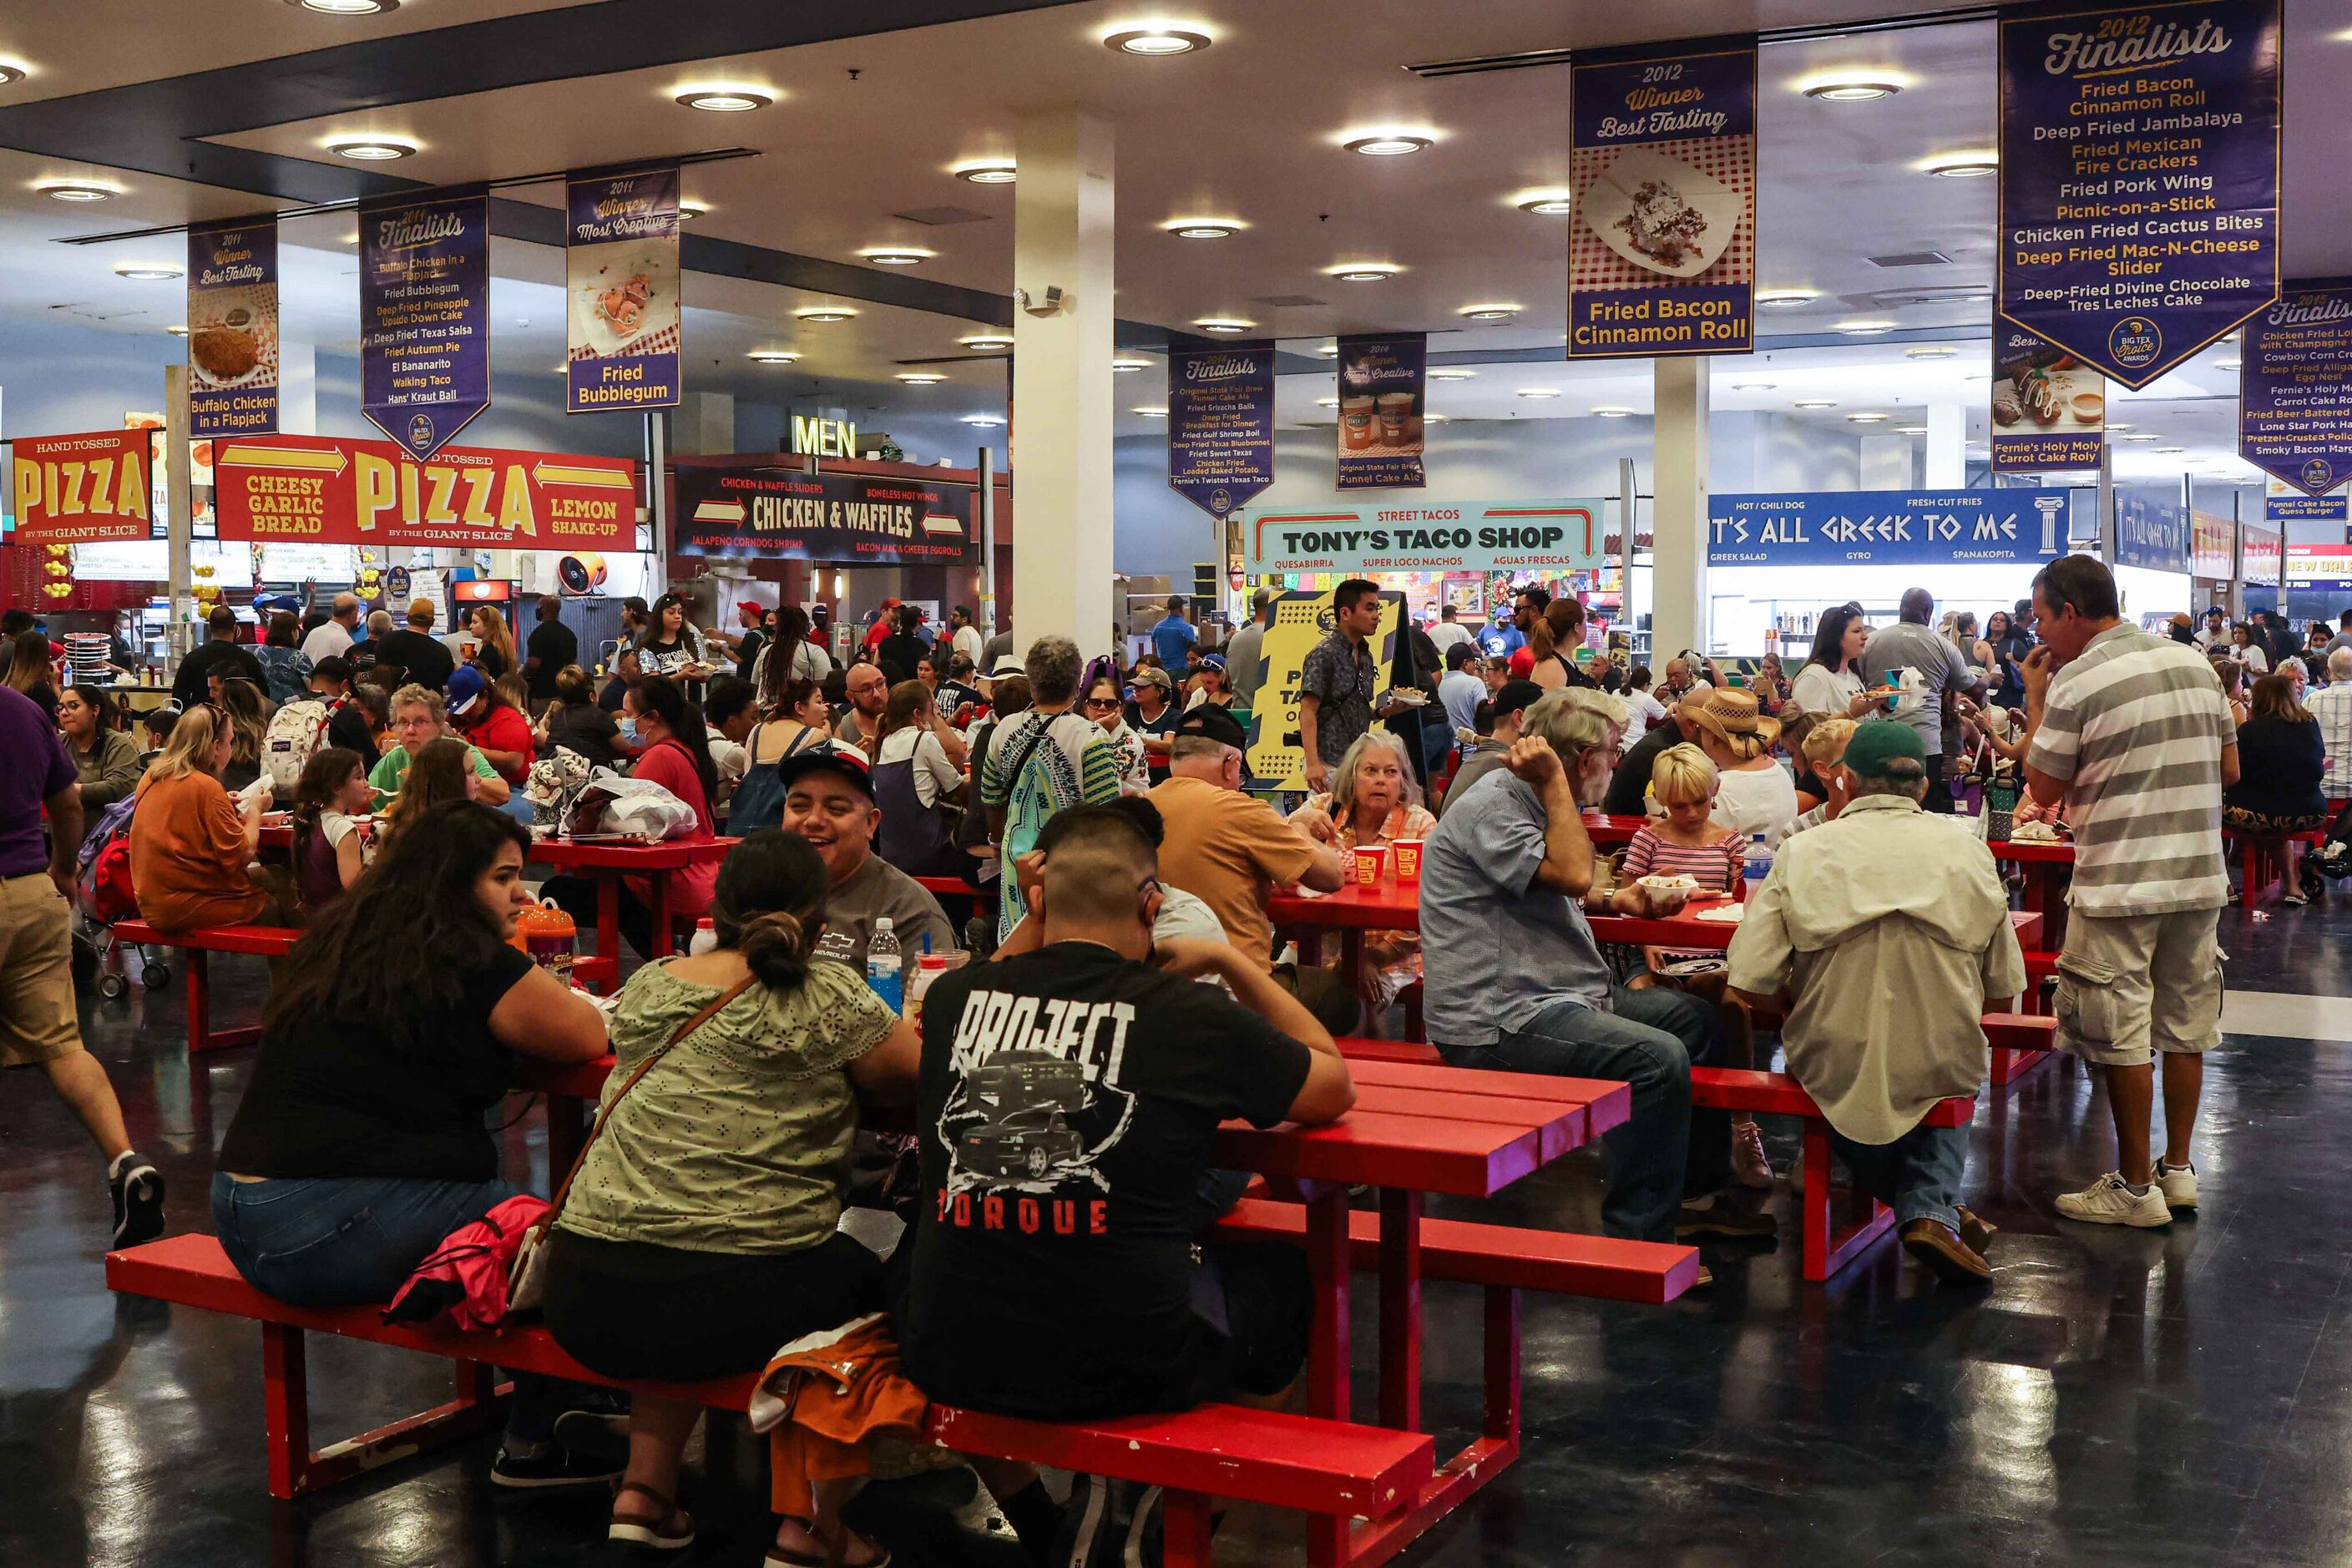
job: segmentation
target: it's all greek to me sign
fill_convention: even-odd
[[[2035,564],[2067,552],[2067,493],[2054,489],[2004,489],[1945,492],[1880,491],[1731,494],[1710,497],[1709,567],[1887,564],[1930,566],[1980,563]]]
[[[2129,388],[2146,385],[2278,298],[2282,0],[2172,0],[2141,6],[2074,9],[2043,5],[2003,8],[1999,24],[2000,174],[1998,314]]]

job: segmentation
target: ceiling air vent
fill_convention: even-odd
[[[930,226],[940,226],[991,220],[988,214],[955,205],[942,205],[899,212],[891,216],[899,219]]]
[[[1937,250],[1917,251],[1869,257],[1865,258],[1874,266],[1885,268],[1942,265],[1950,264],[1953,258]]]
[[[1319,298],[1299,294],[1255,297],[1249,302],[1254,305],[1269,308],[1311,308],[1324,306],[1328,302]]]

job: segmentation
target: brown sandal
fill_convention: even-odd
[[[615,1510],[608,1528],[608,1541],[666,1551],[678,1551],[691,1546],[696,1539],[692,1518],[677,1508],[675,1501],[643,1483],[623,1482],[615,1493]],[[624,1518],[616,1511],[620,1500],[634,1491],[655,1501],[661,1511],[651,1518]]]

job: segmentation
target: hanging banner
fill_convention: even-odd
[[[2117,488],[2115,493],[2116,554],[2114,564],[2185,574],[2192,571],[2191,520],[2177,488],[2166,487]]]
[[[2315,497],[2275,476],[2266,476],[2264,482],[2264,521],[2282,525],[2293,521],[2313,521],[2344,523],[2352,521],[2352,509],[2347,508],[2347,486],[2341,486]]]
[[[9,492],[16,521],[11,542],[20,544],[149,540],[152,498],[148,479],[149,434],[139,428],[64,436],[16,438],[11,444]]]
[[[1290,593],[1278,595],[1260,646],[1264,671],[1252,708],[1255,738],[1244,755],[1255,784],[1305,790],[1305,757],[1300,731],[1300,702],[1304,663],[1308,654],[1334,630],[1333,598],[1336,585],[1318,593]],[[1391,688],[1393,662],[1405,608],[1402,593],[1382,592],[1380,627],[1367,641],[1377,671],[1372,703],[1377,710]]]
[[[1352,576],[1375,572],[1473,572],[1508,574],[1524,571],[1553,574],[1601,566],[1604,502],[1596,499],[1382,506],[1250,509],[1240,514],[1247,574],[1333,573]]]
[[[1569,359],[1751,353],[1755,240],[1757,47],[1753,34],[1574,53],[1570,181],[1574,212],[1570,240]]]
[[[2284,559],[2283,535],[2281,531],[2249,522],[2242,523],[2242,581],[2248,585],[2265,584],[2275,587],[2281,583]]]
[[[360,207],[362,410],[366,418],[415,458],[430,458],[489,405],[488,198],[479,185],[363,201]]]
[[[2352,478],[2352,279],[2336,278],[2288,283],[2280,301],[2249,322],[2242,337],[2241,457],[2308,497],[2320,497]]]
[[[574,175],[568,180],[568,289],[567,413],[678,405],[681,400],[681,275],[678,237],[680,173],[675,164],[614,175]]]
[[[188,229],[187,301],[186,309],[190,431],[194,438],[268,435],[277,429],[278,403],[278,229],[274,214],[227,222],[194,225]]]
[[[2105,379],[2070,353],[2032,332],[1996,319],[1993,329],[1993,376],[1990,407],[1991,422],[1990,467],[1998,472],[2096,469],[2100,466],[2106,398]]]
[[[2201,510],[2192,510],[2190,521],[2191,538],[2190,549],[2192,574],[2203,578],[2227,581],[2236,578],[2237,520]]]
[[[1171,489],[1217,519],[1223,520],[1273,483],[1275,387],[1272,342],[1224,345],[1212,349],[1171,349],[1168,356],[1169,471]]]
[[[1940,565],[1989,563],[2034,565],[2067,553],[2067,494],[2062,490],[2005,489],[1941,492],[1867,491],[1711,495],[1709,566]]]
[[[627,551],[635,549],[636,465],[629,459],[486,448],[446,447],[420,464],[395,444],[326,437],[282,437],[217,444],[215,453],[215,504],[220,539],[277,542],[569,551]]]
[[[798,560],[849,563],[972,565],[979,562],[974,487],[971,485],[778,467],[740,468],[677,465],[671,469],[677,532],[673,551],[679,555]]]
[[[2019,6],[2000,16],[1998,319],[2050,339],[2108,377],[2134,389],[2147,384],[2278,298],[2281,0],[2172,0],[2143,6],[2084,11]]]
[[[1343,336],[1339,339],[1336,377],[1339,408],[1336,487],[1339,490],[1423,487],[1423,432],[1425,405],[1425,334],[1409,333],[1380,336]]]

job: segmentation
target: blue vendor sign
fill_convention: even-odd
[[[2064,491],[2016,489],[1933,492],[1878,491],[1730,494],[1710,498],[1709,566],[2006,563],[2036,564],[2067,552],[2067,497]]]

